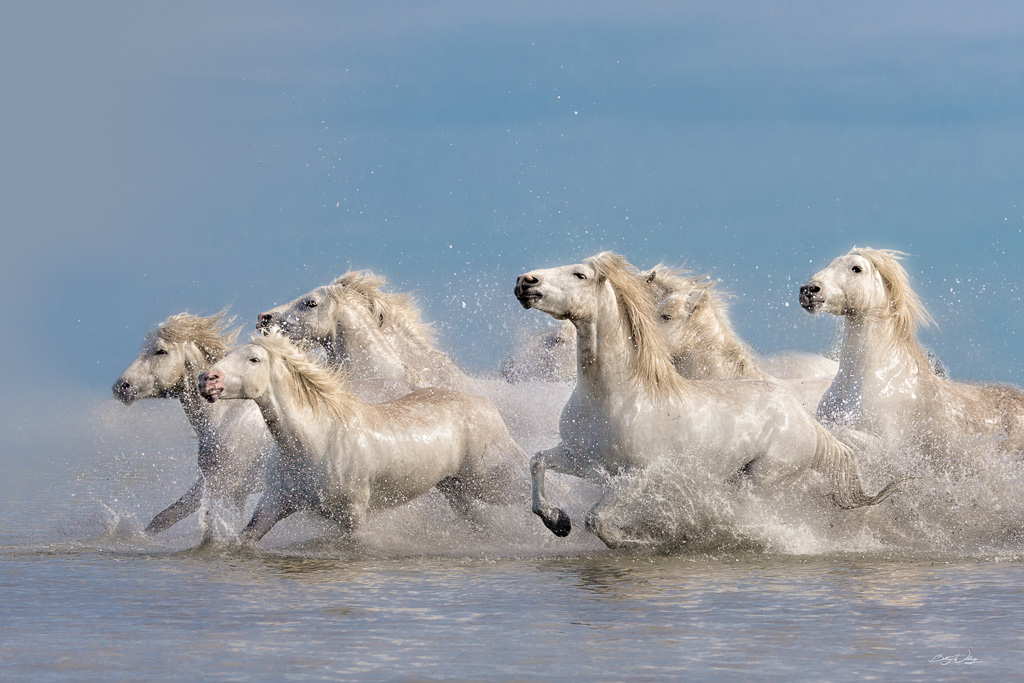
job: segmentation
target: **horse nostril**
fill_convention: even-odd
[[[812,283],[807,286],[807,291],[813,294],[817,294],[821,291],[821,287],[817,284]]]
[[[531,286],[538,284],[539,280],[535,277],[528,274],[518,276],[516,283],[516,291],[521,292]]]

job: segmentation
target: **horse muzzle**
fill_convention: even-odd
[[[799,287],[799,301],[801,306],[806,310],[812,313],[816,312],[824,302],[824,298],[821,294],[821,287],[819,283],[812,281]]]
[[[264,334],[275,328],[283,331],[287,328],[287,323],[282,317],[271,312],[265,312],[257,315],[256,329],[264,333]]]
[[[112,392],[115,398],[127,406],[132,404],[138,397],[138,391],[128,380],[119,379],[112,387]]]
[[[542,294],[537,288],[540,283],[539,279],[529,274],[525,274],[518,277],[514,290],[514,295],[523,307],[526,309],[533,307],[536,302],[542,298]]]
[[[197,379],[197,383],[200,395],[210,403],[215,402],[223,393],[225,389],[223,381],[223,376],[218,373],[206,371],[200,374]]]

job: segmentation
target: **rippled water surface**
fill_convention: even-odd
[[[967,500],[918,489],[903,495],[903,510],[880,510],[871,521],[834,521],[836,537],[821,529],[821,518],[794,523],[791,510],[762,524],[774,528],[756,542],[658,552],[613,552],[578,529],[566,540],[550,536],[524,506],[490,509],[483,529],[468,528],[434,495],[399,510],[377,514],[354,540],[342,541],[310,517],[283,521],[253,552],[221,547],[194,551],[200,532],[193,518],[150,540],[139,533],[149,518],[191,485],[195,475],[194,440],[175,403],[154,401],[126,408],[111,401],[81,400],[45,415],[28,405],[9,413],[2,456],[0,562],[0,678],[5,679],[431,679],[692,679],[776,680],[1009,679],[1024,665],[1024,563],[1016,531],[991,523],[996,514],[973,514]],[[517,438],[532,450],[553,438],[550,415],[516,421]],[[552,490],[578,515],[597,494],[592,487],[555,479]],[[969,542],[953,543],[954,530],[929,540],[932,527],[958,513]],[[1011,500],[1000,493],[972,499],[978,508],[1002,506],[1009,522],[1017,521]],[[931,508],[944,499],[962,507],[958,512]],[[748,531],[753,525],[734,509],[730,518]],[[554,405],[565,399],[557,388],[547,399]]]

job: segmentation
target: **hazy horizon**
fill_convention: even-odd
[[[831,259],[855,245],[902,249],[915,286],[941,327],[923,336],[957,378],[1024,382],[1020,282],[1024,240],[1024,95],[1017,86],[1024,66],[1024,7],[921,2],[827,7],[801,2],[739,9],[711,4],[519,3],[514,6],[405,2],[369,6],[316,3],[296,8],[257,2],[233,11],[192,2],[165,7],[126,3],[8,8],[1,32],[9,104],[2,116],[6,154],[2,182],[10,257],[1,277],[4,313],[17,327],[0,348],[9,397],[60,386],[101,395],[135,354],[144,334],[171,313],[212,313],[228,305],[248,330],[258,314],[353,269],[370,268],[387,277],[394,290],[412,292],[440,333],[440,346],[473,372],[493,369],[523,329],[538,329],[549,321],[536,311],[522,311],[510,295],[515,276],[529,268],[566,263],[612,248],[642,267],[665,262],[712,274],[733,295],[733,320],[740,334],[760,352],[785,348],[824,351],[835,332],[831,319],[806,316],[796,304],[796,287]]]

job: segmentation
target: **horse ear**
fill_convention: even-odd
[[[694,310],[704,303],[706,301],[708,294],[707,290],[697,288],[689,293],[685,306],[688,314],[692,314]]]
[[[648,274],[645,279],[646,284],[651,284],[656,279],[657,275],[657,269],[652,269]]]

